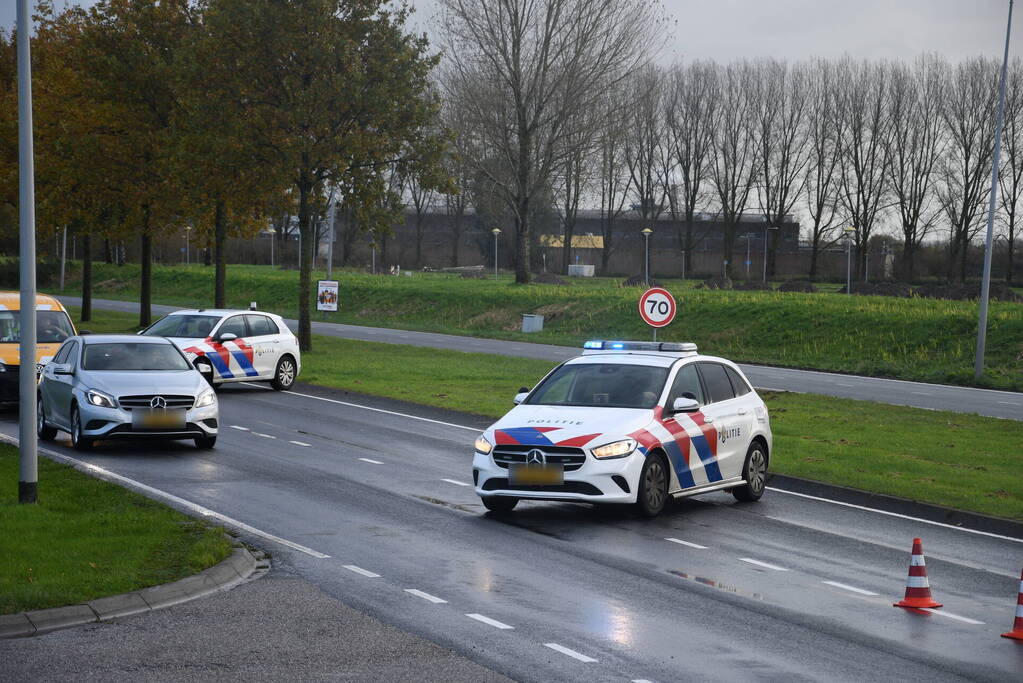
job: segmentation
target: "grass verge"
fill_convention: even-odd
[[[763,392],[769,407],[775,444],[771,471],[895,496],[1023,521],[1023,477],[1018,476],[1023,454],[1023,422],[806,394]],[[478,414],[497,418],[511,408],[511,400],[520,386],[533,386],[554,364],[543,361],[349,340],[317,336],[313,351],[304,355],[302,381],[324,386]],[[136,323],[133,315],[101,311],[89,325],[100,331],[125,331]]]
[[[39,458],[39,503],[25,506],[17,502],[18,450],[7,444],[0,444],[0,481],[7,482],[0,493],[0,614],[69,605],[177,580],[211,566],[226,558],[233,550],[222,529],[199,522],[157,502],[43,457]]]

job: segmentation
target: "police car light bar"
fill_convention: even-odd
[[[584,350],[629,351],[651,351],[685,353],[697,353],[697,344],[689,342],[655,342],[633,341],[613,341],[591,340],[585,342],[583,346]]]

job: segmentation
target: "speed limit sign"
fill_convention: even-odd
[[[651,288],[644,292],[639,301],[639,309],[642,319],[649,325],[655,328],[663,327],[671,323],[675,316],[677,308],[675,299],[668,291],[662,288]]]

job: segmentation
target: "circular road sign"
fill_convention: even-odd
[[[657,328],[664,327],[671,323],[675,316],[677,308],[675,299],[668,291],[662,288],[651,288],[644,292],[639,301],[639,311],[642,318],[648,325]]]

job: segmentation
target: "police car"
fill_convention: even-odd
[[[772,440],[767,408],[738,367],[727,359],[700,355],[693,343],[588,341],[582,355],[557,366],[531,391],[524,389],[513,399],[518,405],[476,439],[473,472],[475,490],[489,511],[510,512],[520,499],[631,504],[643,515],[653,517],[663,510],[670,496],[679,497],[727,489],[740,501],[756,501],[764,494]]]
[[[176,310],[139,333],[143,335],[166,337],[181,349],[192,363],[203,357],[213,366],[212,384],[216,385],[226,382],[255,381],[269,381],[276,390],[287,390],[293,385],[300,371],[300,353],[298,341],[279,315],[255,311],[214,309]]]

